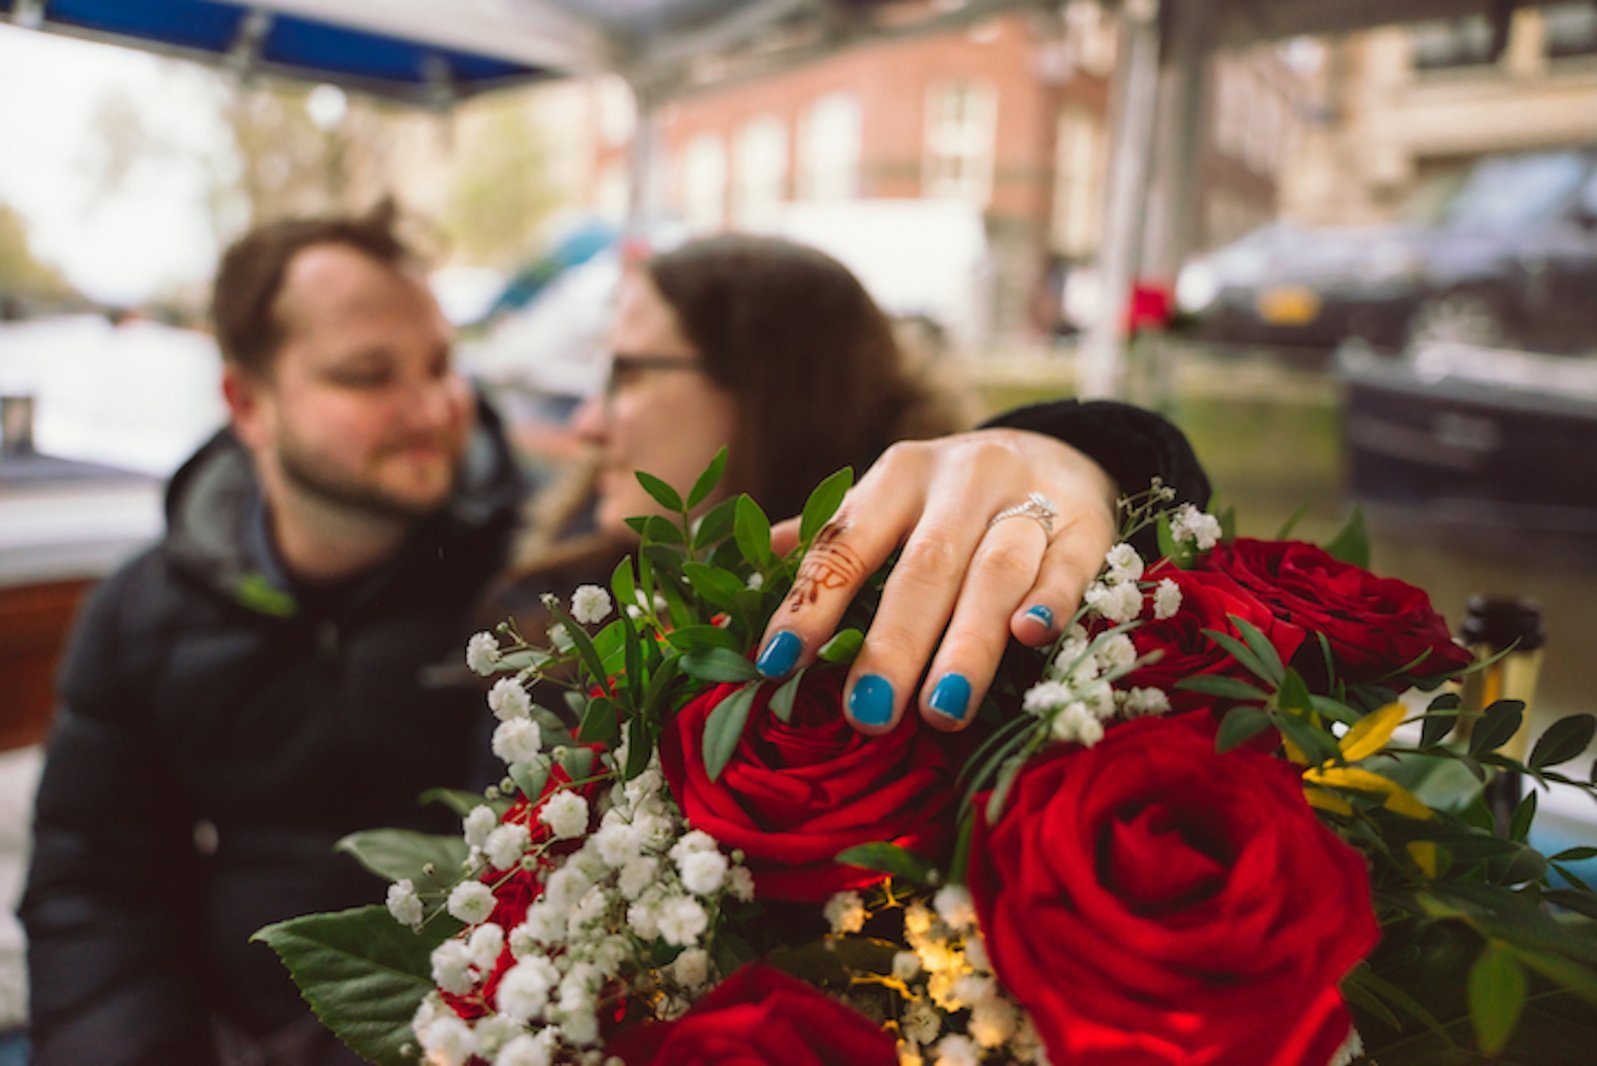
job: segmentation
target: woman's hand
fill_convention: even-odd
[[[1051,641],[1076,608],[1114,540],[1118,489],[1106,472],[1087,456],[1051,437],[1020,430],[990,429],[928,441],[899,443],[887,451],[848,494],[833,519],[814,539],[789,596],[769,623],[756,665],[769,677],[782,676],[813,661],[865,580],[903,547],[844,691],[847,714],[858,730],[882,734],[896,725],[912,695],[924,720],[942,730],[968,726],[988,689],[1010,635],[1032,647]],[[780,552],[797,544],[797,519],[775,526],[772,545]]]

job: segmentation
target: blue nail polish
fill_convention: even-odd
[[[848,698],[849,713],[857,723],[870,726],[886,725],[891,719],[893,708],[893,687],[886,679],[874,674],[865,674],[858,679]]]
[[[1034,605],[1025,612],[1025,616],[1034,620],[1040,624],[1046,629],[1051,630],[1054,624],[1054,614],[1049,608],[1043,605]]]
[[[802,650],[802,642],[792,631],[782,630],[772,636],[760,653],[756,661],[756,669],[767,678],[780,678],[790,673],[796,664]]]
[[[933,689],[928,701],[929,706],[934,710],[956,721],[962,721],[967,713],[972,690],[969,681],[960,673],[947,673],[939,680]]]

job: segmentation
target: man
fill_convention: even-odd
[[[377,882],[332,846],[343,833],[388,823],[448,832],[448,812],[417,807],[416,796],[433,785],[466,784],[487,715],[461,656],[483,588],[505,560],[524,490],[494,414],[476,401],[451,364],[449,329],[385,211],[367,218],[282,222],[252,232],[226,253],[215,284],[214,310],[231,423],[183,466],[169,489],[166,538],[105,581],[85,609],[61,677],[62,701],[38,798],[35,857],[22,912],[29,936],[35,1063],[82,1063],[339,1062],[348,1055],[319,1029],[272,952],[247,938],[263,924],[298,914],[370,903]]]

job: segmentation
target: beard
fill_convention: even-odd
[[[278,449],[277,460],[285,478],[306,495],[324,504],[372,518],[410,522],[435,514],[443,508],[453,493],[459,476],[453,463],[447,485],[431,500],[421,500],[409,495],[388,490],[371,477],[363,478],[339,468],[290,440],[284,440]],[[383,452],[403,450],[406,445],[402,443],[390,447]]]

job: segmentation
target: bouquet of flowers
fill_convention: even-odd
[[[487,696],[506,778],[484,795],[437,793],[463,816],[463,838],[374,829],[341,845],[391,883],[385,905],[301,918],[262,929],[325,1024],[372,1061],[471,1064],[762,1062],[785,1064],[1163,1063],[1282,1064],[1466,1062],[1536,1050],[1529,1062],[1587,1061],[1597,1012],[1597,895],[1566,869],[1597,848],[1543,856],[1526,843],[1537,801],[1530,791],[1501,832],[1482,800],[1482,782],[1513,771],[1544,787],[1597,788],[1557,771],[1589,746],[1597,719],[1573,715],[1548,728],[1523,762],[1496,751],[1519,728],[1524,706],[1509,699],[1467,708],[1449,684],[1473,663],[1417,588],[1368,573],[1356,523],[1325,550],[1303,542],[1236,538],[1227,520],[1170,504],[1160,485],[1123,502],[1124,536],[1154,527],[1158,560],[1118,543],[1057,643],[1044,651],[1012,650],[969,732],[940,734],[908,714],[889,735],[864,737],[843,721],[840,688],[882,586],[869,582],[815,665],[779,682],[753,668],[751,650],[850,483],[842,471],[810,496],[794,554],[773,555],[768,520],[747,496],[726,501],[691,519],[719,478],[724,453],[684,496],[650,476],[638,476],[668,514],[633,520],[642,548],[567,604],[545,597],[556,622],[544,647],[507,625],[471,639],[467,663],[495,681]]]

